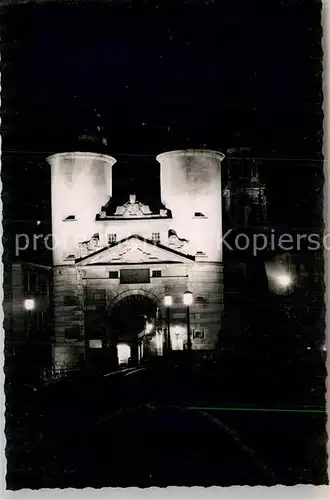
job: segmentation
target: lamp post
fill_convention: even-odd
[[[31,315],[32,314],[31,311],[34,310],[35,306],[35,300],[32,298],[28,298],[24,300],[24,307],[28,314],[28,327],[27,338],[30,338],[32,318]]]
[[[190,307],[193,302],[193,296],[192,292],[188,291],[186,291],[183,295],[183,300],[184,304],[186,307],[187,329],[187,348],[189,353],[191,353],[192,347],[191,335],[190,322]]]
[[[167,327],[166,337],[165,344],[166,350],[167,352],[171,350],[171,346],[170,329],[170,308],[172,304],[173,300],[171,295],[167,294],[164,298],[164,304],[166,309]]]

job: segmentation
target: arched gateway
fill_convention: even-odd
[[[142,290],[131,290],[120,293],[116,296],[111,303],[108,310],[108,337],[112,346],[116,349],[117,358],[118,362],[125,362],[128,354],[122,356],[122,352],[129,353],[133,361],[137,361],[142,357],[142,352],[139,348],[139,339],[141,339],[141,335],[145,336],[148,332],[148,327],[152,332],[161,327],[161,302],[153,293]]]

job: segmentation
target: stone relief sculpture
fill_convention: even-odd
[[[151,211],[149,206],[135,200],[137,195],[131,194],[128,202],[121,206],[117,206],[114,216],[137,217],[142,217],[148,215],[152,215],[152,211]]]
[[[168,245],[174,249],[181,250],[185,251],[186,250],[189,243],[189,240],[182,238],[179,237],[176,232],[172,229],[170,229],[168,233]]]
[[[87,256],[90,253],[94,252],[98,250],[100,246],[100,241],[99,234],[95,233],[90,240],[87,240],[79,243],[80,256],[83,257]]]

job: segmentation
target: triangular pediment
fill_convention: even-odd
[[[90,255],[76,261],[78,263],[82,265],[120,264],[137,263],[149,263],[166,262],[181,263],[194,261],[194,257],[183,254],[177,251],[159,244],[153,244],[152,241],[144,239],[138,235],[133,235],[120,241],[114,245],[105,247]]]

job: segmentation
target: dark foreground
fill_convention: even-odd
[[[192,485],[210,486],[293,484],[327,484],[326,443],[323,381],[308,387],[306,381],[297,386],[279,373],[271,379],[260,378],[251,379],[244,369],[227,371],[225,376],[211,370],[150,365],[105,376],[87,376],[56,384],[45,389],[33,388],[20,392],[12,387],[12,395],[7,395],[6,433],[7,437],[7,485],[9,489],[31,488],[102,487]]]

